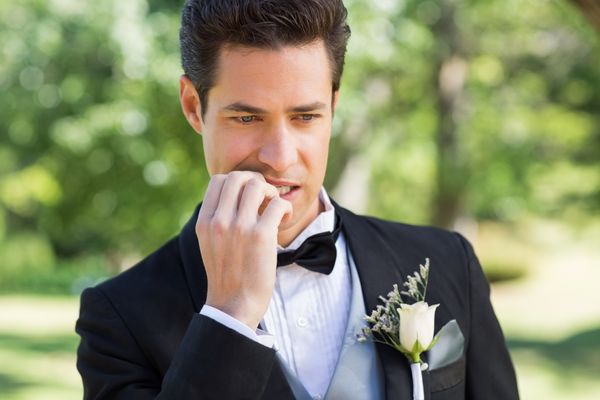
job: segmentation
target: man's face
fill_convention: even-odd
[[[331,69],[323,41],[317,41],[309,45],[284,47],[279,50],[269,50],[230,46],[224,48],[220,53],[215,85],[209,92],[207,108],[197,130],[202,135],[206,162],[210,174],[226,174],[235,170],[247,170],[261,173],[268,182],[278,187],[281,197],[291,202],[293,206],[293,217],[280,226],[280,236],[286,231],[295,236],[316,217],[319,211],[318,194],[325,175],[333,114]],[[200,115],[199,107],[195,114]]]

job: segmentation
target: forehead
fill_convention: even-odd
[[[266,102],[270,99],[274,101],[289,101],[295,97],[298,102],[322,100],[331,96],[332,84],[332,74],[328,56],[323,42],[319,40],[305,45],[297,46],[283,46],[277,49],[264,49],[230,45],[223,47],[219,55],[214,85],[211,91],[211,101],[215,97],[224,101]]]

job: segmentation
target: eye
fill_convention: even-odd
[[[250,123],[256,120],[256,117],[251,115],[246,115],[238,118],[240,122],[245,123]]]
[[[316,114],[301,114],[296,117],[296,118],[303,122],[310,122],[314,120],[320,116]]]

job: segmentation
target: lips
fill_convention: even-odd
[[[290,181],[277,180],[266,178],[265,177],[266,182],[276,187],[278,191],[280,196],[284,196],[289,193],[299,188],[299,185],[294,182]]]

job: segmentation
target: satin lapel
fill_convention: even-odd
[[[200,251],[195,229],[198,214],[201,204],[196,207],[196,209],[190,219],[181,230],[179,237],[179,248],[188,288],[192,299],[195,311],[199,312],[206,300],[207,286],[207,280],[205,270]],[[292,391],[283,373],[281,365],[274,365],[267,387],[264,394],[263,400],[272,400],[293,399]]]
[[[406,260],[398,256],[398,250],[390,247],[389,238],[386,239],[377,226],[364,217],[360,217],[334,203],[342,218],[344,234],[355,262],[362,287],[365,305],[367,313],[376,308],[377,304],[381,304],[378,300],[379,296],[386,296],[391,289],[393,284],[403,282],[405,276],[411,272],[412,265],[408,264]],[[376,348],[381,361],[385,377],[385,388],[386,398],[390,400],[403,399],[408,400],[412,398],[412,382],[409,364],[402,354],[388,346],[377,343]]]

